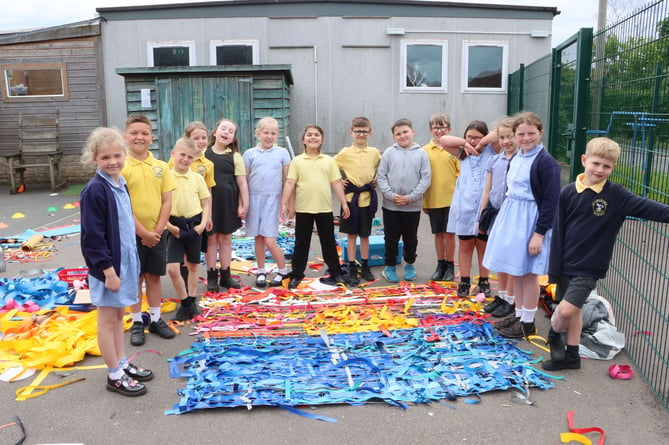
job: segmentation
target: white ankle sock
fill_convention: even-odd
[[[521,317],[520,321],[524,323],[530,323],[534,322],[535,316],[535,314],[537,310],[537,308],[532,309],[528,309],[524,307],[522,307],[521,312]]]
[[[158,307],[150,307],[149,310],[152,323],[158,321],[161,317],[161,313],[160,306]]]
[[[113,380],[117,380],[121,378],[125,373],[123,368],[119,367],[115,368],[108,368],[108,376]]]
[[[132,316],[132,321],[135,322],[143,322],[142,316],[142,312],[134,312],[130,315]]]
[[[498,297],[503,300],[506,301],[507,293],[507,291],[501,291],[501,289],[498,293]]]
[[[506,295],[505,300],[506,301],[510,304],[515,304],[515,296],[510,295]]]

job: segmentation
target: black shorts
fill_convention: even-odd
[[[140,262],[140,276],[146,273],[161,276],[165,275],[166,271],[166,258],[167,240],[166,234],[164,231],[158,244],[150,248],[142,244],[140,237],[136,237],[137,243],[137,249]]]
[[[194,236],[186,241],[183,241],[179,238],[174,237],[171,233],[167,233],[167,263],[183,263],[185,253],[186,259],[189,263],[196,264],[200,264],[202,241],[202,235]]]
[[[341,218],[339,222],[339,232],[349,234],[355,234],[364,238],[370,236],[372,224],[373,215],[370,215],[370,206],[365,207],[358,208],[358,220],[357,227],[354,228],[350,218],[345,219]]]
[[[429,208],[428,213],[431,229],[431,234],[443,233],[447,233],[447,227],[449,219],[450,207],[444,207],[440,208]]]
[[[465,241],[469,240],[478,239],[482,241],[487,242],[488,238],[488,235],[484,233],[480,233],[477,235],[458,235],[458,239]]]
[[[597,279],[588,277],[561,277],[556,278],[556,300],[560,301],[564,300],[579,308],[582,308],[589,295],[596,287]]]

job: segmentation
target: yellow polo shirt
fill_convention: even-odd
[[[427,144],[423,148],[428,155],[432,174],[431,177],[431,182],[423,197],[423,207],[429,209],[450,207],[457,179],[460,173],[460,161],[446,150],[438,146],[433,139]]]
[[[172,191],[176,188],[173,176],[166,163],[155,158],[150,151],[144,162],[129,155],[121,172],[126,181],[132,204],[134,215],[147,230],[154,230],[160,213],[163,193]]]
[[[359,187],[371,182],[375,177],[381,158],[381,154],[377,148],[368,146],[361,148],[353,145],[351,146],[342,148],[333,158],[340,169],[344,171],[346,178],[353,184]],[[360,194],[358,202],[359,207],[368,207],[370,204],[370,192],[364,192]],[[348,202],[352,200],[353,193],[349,193],[345,196]]]
[[[176,184],[176,188],[173,193],[172,198],[172,209],[170,215],[190,218],[202,212],[201,200],[209,197],[210,193],[203,177],[190,169],[184,174],[179,173],[173,169],[172,172]]]
[[[211,188],[216,185],[214,178],[214,167],[213,162],[208,159],[203,155],[193,161],[190,167],[191,170],[201,175],[204,179],[207,187]],[[168,162],[168,167],[172,170],[174,166],[174,162],[172,158]]]
[[[324,213],[333,212],[331,182],[342,178],[337,164],[332,157],[321,153],[317,156],[312,158],[305,154],[298,155],[291,161],[288,172],[287,178],[296,180],[296,191],[295,204],[296,212],[303,213]]]

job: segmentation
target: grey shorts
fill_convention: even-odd
[[[581,309],[593,289],[596,288],[597,279],[588,277],[558,277],[556,284],[556,299],[558,302],[564,300]]]

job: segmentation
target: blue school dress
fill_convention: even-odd
[[[549,251],[552,229],[548,230],[545,234],[540,255],[530,256],[528,252],[529,241],[535,231],[538,214],[538,208],[530,184],[530,172],[532,164],[539,153],[543,149],[543,145],[539,145],[525,154],[520,149],[511,161],[507,177],[507,194],[490,233],[483,261],[483,265],[490,270],[507,273],[514,276],[521,276],[531,273],[539,275],[545,274],[547,270]]]
[[[489,159],[496,155],[495,151],[490,144],[487,144],[479,156],[468,156],[464,159],[460,161],[460,170],[452,200],[447,228],[447,232],[463,236],[478,234],[477,225],[479,216],[481,199],[486,177],[486,172],[485,168],[488,163]]]
[[[138,292],[140,267],[136,244],[135,224],[129,195],[125,186],[125,181],[123,177],[119,177],[119,184],[114,183],[104,172],[98,171],[98,175],[103,177],[112,190],[116,203],[120,232],[121,254],[120,281],[121,282],[119,290],[115,292],[105,288],[104,283],[89,274],[89,286],[92,303],[97,306],[124,308],[138,302]]]

